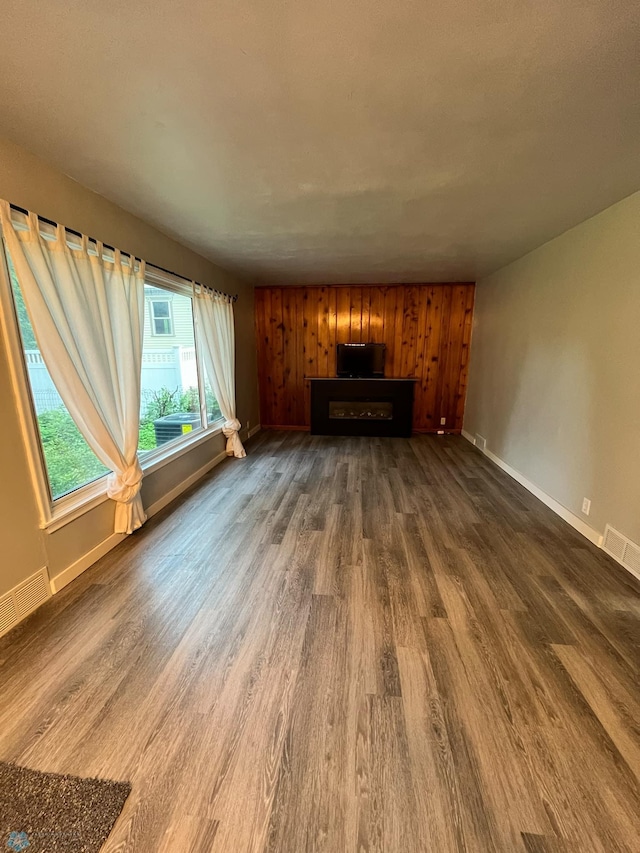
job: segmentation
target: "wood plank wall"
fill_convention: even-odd
[[[386,344],[386,377],[417,377],[414,405],[414,430],[426,432],[444,429],[457,432],[461,430],[464,410],[475,284],[469,283],[453,284],[280,287],[257,287],[255,293],[255,303],[261,421],[263,427],[309,427],[309,376],[331,377],[336,375],[336,343],[351,342],[377,342]],[[440,425],[440,418],[446,418],[445,428]]]

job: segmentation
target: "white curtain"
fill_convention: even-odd
[[[245,457],[246,453],[238,433],[241,425],[236,416],[235,387],[235,342],[233,304],[229,297],[211,291],[199,285],[196,294],[196,308],[197,336],[202,358],[225,421],[222,431],[227,438],[226,454],[240,458]]]
[[[137,456],[140,404],[140,384],[144,311],[144,262],[132,259],[124,266],[120,251],[115,251],[113,262],[104,260],[102,243],[94,244],[98,254],[89,253],[89,239],[82,236],[80,249],[69,248],[64,227],[58,226],[53,241],[41,235],[37,216],[29,213],[27,230],[14,230],[9,203],[1,201],[0,213],[5,240],[18,277],[26,306],[42,356],[58,392],[87,443],[101,462],[111,470],[107,483],[107,495],[116,502],[115,533],[131,533],[146,521],[140,494],[142,472]]]

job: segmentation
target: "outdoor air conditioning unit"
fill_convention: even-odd
[[[154,421],[154,428],[157,446],[166,443],[201,427],[201,419],[199,413],[190,413],[177,413],[164,416]]]

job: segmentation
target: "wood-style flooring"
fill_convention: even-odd
[[[104,851],[240,853],[367,853],[372,852],[639,853],[640,692],[638,686],[640,585],[460,437],[421,436],[410,439],[315,438],[303,433],[263,433],[251,442],[246,460],[229,460],[0,641],[0,758],[42,770],[129,780],[134,789]]]

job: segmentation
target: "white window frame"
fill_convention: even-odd
[[[110,499],[106,495],[106,475],[56,499],[51,497],[47,471],[27,369],[12,288],[5,247],[0,228],[0,325],[3,335],[17,411],[40,519],[40,528],[52,533]],[[204,379],[204,367],[201,363],[195,307],[195,290],[192,282],[154,268],[146,267],[145,282],[190,297],[192,301],[194,336],[200,400],[201,428],[147,452],[139,460],[145,475],[158,470],[221,432],[224,418],[208,423]],[[55,238],[55,228],[45,223],[40,223],[41,232],[45,238]],[[12,210],[14,222],[17,227],[26,227],[26,216]],[[72,248],[79,248],[80,242],[75,243],[75,235],[68,233],[68,241]],[[113,253],[105,248],[105,257],[110,258]]]
[[[151,332],[152,336],[157,337],[167,337],[174,336],[174,322],[172,302],[169,298],[165,299],[159,296],[156,295],[148,297],[150,314]],[[168,307],[168,317],[156,318],[154,308],[157,303],[166,303]],[[169,332],[158,332],[156,329],[156,319],[163,320],[169,319]]]

